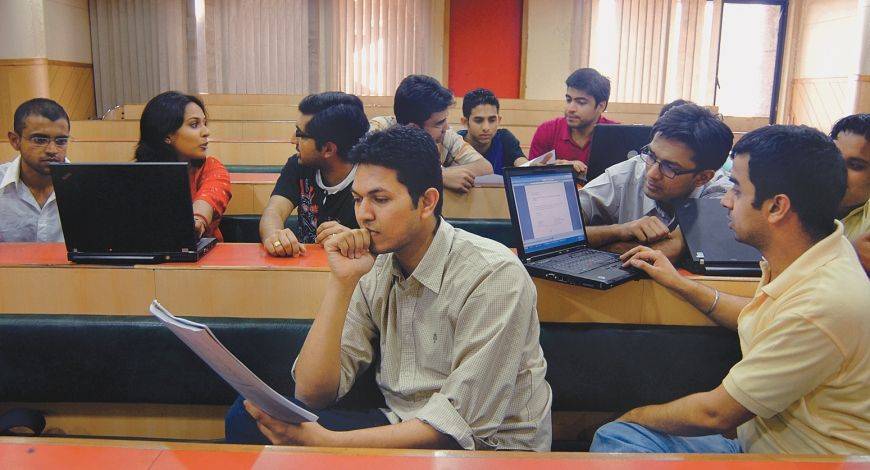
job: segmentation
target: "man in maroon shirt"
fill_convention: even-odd
[[[573,72],[566,80],[566,105],[563,117],[544,122],[537,129],[531,144],[529,159],[535,158],[551,150],[555,150],[557,163],[572,163],[579,174],[586,174],[591,141],[596,123],[618,123],[606,118],[602,115],[608,104],[610,91],[610,81],[592,68],[582,68]]]

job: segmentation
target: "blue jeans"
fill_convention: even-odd
[[[727,454],[744,453],[738,439],[729,439],[719,435],[713,435],[693,437],[674,436],[655,431],[634,423],[624,422],[610,422],[597,430],[590,448],[590,452],[623,453],[710,453]]]
[[[385,415],[377,409],[358,411],[331,409],[326,409],[313,412],[319,416],[318,423],[329,430],[336,431],[345,431],[382,426],[390,424]],[[243,397],[238,397],[229,410],[225,418],[225,435],[227,443],[240,444],[272,444],[269,440],[261,433],[255,421],[243,406]],[[306,407],[298,401],[291,399],[295,404]]]

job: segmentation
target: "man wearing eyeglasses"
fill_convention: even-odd
[[[8,133],[9,142],[19,154],[10,162],[0,165],[0,242],[61,242],[63,238],[49,167],[50,162],[65,162],[70,130],[69,116],[58,103],[49,99],[37,98],[21,104],[14,113],[13,131]]]
[[[360,99],[354,95],[338,92],[325,92],[306,96],[299,104],[300,116],[296,123],[295,143],[298,154],[289,158],[283,169],[261,218],[259,228],[263,247],[271,256],[294,257],[305,252],[304,243],[322,243],[329,236],[358,227],[355,216],[351,186],[358,168],[346,159],[349,150],[370,128]],[[295,209],[298,215],[298,236],[291,228],[285,228],[285,221]]]
[[[731,185],[726,175],[720,169],[727,158],[733,142],[733,134],[727,125],[705,108],[692,104],[686,104],[673,109],[657,120],[652,131],[653,139],[637,156],[612,166],[580,190],[581,209],[586,220],[589,244],[621,253],[639,244],[650,246],[665,253],[671,260],[678,259],[685,246],[675,220],[674,209],[680,202],[688,198],[722,198]]]

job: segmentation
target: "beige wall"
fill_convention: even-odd
[[[87,0],[44,0],[46,51],[46,57],[50,60],[83,63],[92,63],[89,13]]]
[[[95,113],[88,7],[87,0],[0,0],[0,16],[3,26],[0,30],[0,136],[12,129],[12,115],[20,103],[35,97],[48,97],[57,101],[65,108],[72,119],[85,119],[93,117]]]
[[[572,70],[570,43],[572,37],[571,24],[574,8],[574,0],[531,0],[525,3],[529,9],[526,13],[528,22],[526,60],[523,95],[527,99],[560,99],[564,96],[565,80]]]
[[[790,123],[814,126],[823,131],[828,131],[833,123],[841,117],[854,112],[855,82],[858,72],[861,27],[858,21],[858,0],[805,0],[798,6],[800,18],[796,41],[795,60],[791,84],[792,97],[789,118]]]
[[[43,0],[0,0],[0,18],[2,18],[2,27],[0,27],[0,60],[7,59],[46,58],[46,46],[44,34],[44,27]]]
[[[870,112],[870,0],[861,0],[859,5],[858,22],[860,26],[859,39],[858,43],[861,47],[859,53],[859,74],[856,78],[855,89],[855,104],[854,108],[856,112]]]

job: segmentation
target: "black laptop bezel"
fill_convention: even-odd
[[[68,253],[68,257],[71,261],[90,262],[124,263],[126,259],[135,264],[142,263],[172,261],[194,261],[207,252],[215,245],[212,241],[204,245],[201,255],[199,249],[202,242],[197,239],[191,221],[190,232],[190,240],[178,247],[177,251],[171,250],[137,251],[103,251],[81,250],[76,241],[65,232],[65,242]],[[50,164],[52,178],[56,193],[59,187],[63,193],[64,182],[60,179],[70,171],[55,171],[55,168],[108,168],[119,167],[126,168],[144,166],[178,168],[183,168],[186,176],[189,164],[185,162],[90,162],[79,163],[59,162]],[[182,211],[189,212],[189,220],[193,220],[192,198],[189,191],[179,191],[186,200],[178,207]],[[64,203],[62,196],[57,198],[60,220],[63,229],[64,214],[63,207]]]
[[[583,241],[537,251],[532,255],[526,253],[519,224],[519,220],[514,197],[513,187],[510,180],[517,176],[522,176],[542,174],[568,174],[573,182],[573,165],[548,165],[546,166],[510,167],[504,168],[503,178],[510,216],[512,220],[512,227],[518,256],[525,263],[532,260],[541,259],[581,248],[589,248],[586,224],[581,211],[580,218],[584,236]],[[579,195],[575,187],[573,192],[578,208],[580,207]]]

